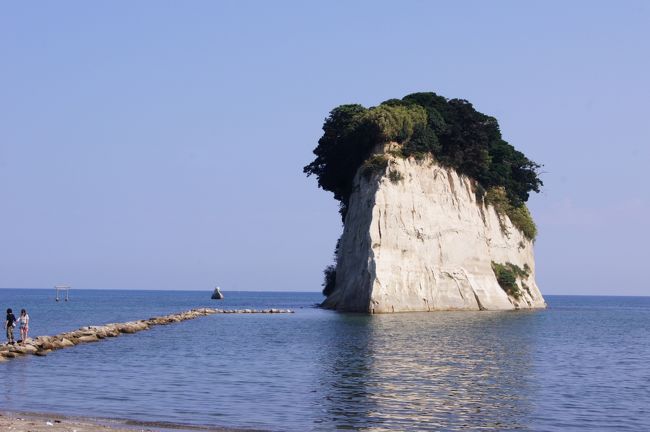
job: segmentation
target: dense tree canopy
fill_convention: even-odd
[[[378,143],[395,142],[401,144],[402,156],[406,157],[430,154],[441,164],[452,167],[474,179],[485,189],[502,188],[513,208],[520,208],[528,199],[531,191],[538,192],[542,184],[538,172],[540,166],[526,157],[503,139],[496,119],[476,111],[468,101],[459,99],[447,99],[434,93],[413,93],[401,99],[390,99],[376,107],[366,108],[360,105],[341,105],[331,111],[323,126],[324,133],[314,151],[316,159],[303,169],[307,175],[316,175],[321,188],[333,192],[335,197],[341,204],[342,215],[344,216],[356,172]]]

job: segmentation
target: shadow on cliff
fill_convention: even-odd
[[[322,308],[350,312],[371,312],[371,303],[372,285],[376,271],[370,233],[371,225],[373,220],[371,212],[366,211],[374,206],[375,199],[382,177],[376,174],[368,178],[358,172],[355,178],[355,188],[350,198],[350,202],[347,208],[343,232],[337,243],[336,254],[336,281],[334,289],[321,304]]]

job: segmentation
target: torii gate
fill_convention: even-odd
[[[64,291],[65,293],[65,299],[66,303],[69,299],[69,292],[70,286],[66,285],[57,285],[54,287],[56,291],[56,299],[55,299],[58,303],[60,300],[59,295],[59,291]]]

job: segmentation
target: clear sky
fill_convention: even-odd
[[[371,106],[418,90],[470,100],[478,110],[498,118],[505,139],[544,167],[545,190],[528,201],[540,231],[536,245],[538,282],[544,294],[607,294],[650,295],[650,286],[645,271],[650,263],[650,108],[650,3],[643,1],[445,2],[405,1],[274,2],[272,1],[3,2],[0,12],[0,287],[49,287],[61,282],[80,288],[209,290],[217,284],[226,290],[320,290],[323,268],[330,263],[333,249],[342,228],[334,199],[303,174],[330,108],[356,102]]]

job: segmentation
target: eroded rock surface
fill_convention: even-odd
[[[526,238],[505,215],[499,216],[492,206],[485,205],[477,196],[474,182],[454,170],[437,165],[430,157],[420,161],[410,158],[390,157],[386,171],[367,178],[359,173],[355,178],[355,188],[350,198],[343,232],[338,248],[335,289],[323,303],[324,307],[345,311],[375,313],[442,310],[499,310],[546,307],[545,302],[535,281],[535,266],[532,241]],[[528,276],[517,281],[521,294],[516,299],[501,288],[492,269],[492,262],[513,264],[529,270]],[[390,171],[400,173],[390,178]]]

